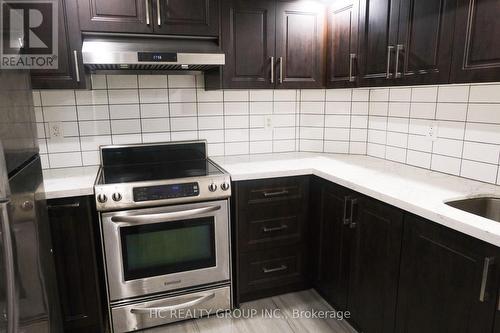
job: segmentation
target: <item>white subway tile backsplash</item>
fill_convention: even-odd
[[[143,89],[146,88],[168,88],[168,82],[167,84],[168,79],[167,76],[163,75],[139,75],[138,78],[138,84],[139,88]]]
[[[198,103],[198,115],[201,116],[206,116],[223,115],[224,113],[223,103],[221,102],[216,102],[214,103]]]
[[[140,104],[141,119],[142,118],[159,118],[168,117],[169,115],[169,105],[164,103],[160,103],[158,104]]]
[[[467,121],[472,122],[478,122],[489,123],[500,124],[500,104],[474,104],[470,103],[468,107]]]
[[[465,121],[467,117],[467,111],[468,105],[464,103],[437,103],[436,118],[438,120]]]
[[[141,129],[142,133],[157,132],[169,132],[170,130],[170,119],[168,118],[144,118],[146,119],[141,119]]]
[[[173,103],[192,102],[196,102],[196,89],[169,89],[168,91],[168,95],[169,101]]]
[[[108,104],[108,94],[106,90],[75,90],[76,100],[76,105],[104,105]]]
[[[500,101],[498,84],[425,86],[407,87],[312,90],[244,90],[204,91],[204,76],[130,75],[122,76],[92,75],[93,91],[77,90],[34,91],[33,95],[41,155],[44,168],[98,164],[98,147],[102,144],[153,142],[176,140],[206,139],[211,156],[297,151],[306,151],[368,155],[487,182],[500,183],[499,169],[500,149]],[[65,137],[61,140],[45,139],[49,122],[62,122]],[[427,137],[431,125],[436,125],[437,141]]]
[[[469,102],[472,103],[500,103],[500,85],[471,85],[470,89],[470,93]]]
[[[109,105],[110,118],[113,119],[133,119],[138,118],[140,117],[140,113],[139,104],[125,104],[123,105]]]
[[[164,103],[168,102],[169,98],[169,91],[166,89],[140,89],[139,92],[140,103]],[[188,91],[192,92],[192,89]]]
[[[108,90],[109,103],[112,104],[135,104],[139,103],[139,99],[138,90],[134,90],[124,89],[122,90]]]
[[[124,89],[137,88],[138,86],[138,79],[136,75],[107,75],[107,83],[108,89]]]
[[[168,87],[171,88],[194,88],[196,87],[195,76],[187,75],[169,75],[168,78]]]
[[[113,135],[124,134],[142,133],[141,132],[141,127],[140,120],[138,119],[127,119],[125,120],[112,120],[111,123],[111,130]]]
[[[441,102],[452,103],[467,103],[469,99],[469,85],[449,85],[445,86],[440,86],[438,89],[438,102],[443,103]]]
[[[90,105],[86,106],[78,106],[77,109],[78,120],[80,121],[85,120],[98,120],[109,119],[110,116],[109,111],[109,106],[107,105]]]
[[[461,169],[460,176],[477,180],[485,182],[494,183],[496,179],[497,175],[498,167],[497,165],[488,164],[479,162],[466,160],[462,160],[462,164]]]
[[[77,119],[76,106],[54,106],[52,107],[43,107],[43,118],[45,122],[70,121],[76,121]]]
[[[197,104],[195,103],[170,103],[170,116],[173,117],[195,117],[197,114]]]

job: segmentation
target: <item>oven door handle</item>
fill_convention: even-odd
[[[216,293],[210,293],[189,301],[178,304],[171,305],[158,307],[134,308],[130,309],[130,312],[134,314],[148,314],[148,315],[163,311],[174,311],[194,306],[205,302],[214,298]]]
[[[176,211],[172,212],[155,214],[135,215],[124,215],[112,216],[111,221],[121,226],[128,226],[150,224],[165,222],[169,220],[176,220],[197,215],[208,213],[220,210],[222,206],[207,206],[209,207],[204,207],[186,210]]]

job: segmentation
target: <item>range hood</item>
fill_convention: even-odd
[[[206,71],[225,65],[225,55],[220,49],[216,39],[206,38],[191,38],[174,36],[166,37],[123,36],[100,34],[84,35],[82,50],[83,65],[92,72],[120,72],[133,71],[157,73],[166,72],[175,72],[189,74]]]

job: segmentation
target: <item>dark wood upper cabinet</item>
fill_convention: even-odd
[[[155,25],[154,29],[156,33],[199,36],[219,36],[219,0],[153,0],[156,1],[155,8],[156,12],[153,20]]]
[[[496,0],[458,0],[458,5],[456,15],[456,23],[454,39],[453,68],[451,74],[451,83],[464,82],[477,82],[500,81],[500,2]]]
[[[50,200],[48,209],[49,213],[59,295],[62,309],[64,330],[67,333],[98,333],[104,331],[104,326],[98,269],[99,264],[95,241],[96,235],[93,224],[97,225],[94,219],[91,196]]]
[[[229,88],[274,88],[274,79],[271,75],[275,50],[275,2],[266,0],[247,1],[243,0],[223,0],[222,7],[222,45],[226,55],[226,64],[223,68],[224,87]]]
[[[80,26],[82,31],[108,32],[129,33],[153,33],[153,27],[156,22],[153,18],[152,2],[157,0],[78,0]]]
[[[81,55],[81,36],[77,21],[70,18],[77,14],[76,3],[72,1],[68,1],[58,0],[58,68],[53,70],[31,70],[32,85],[34,89],[68,89],[85,88],[86,83],[83,65]]]
[[[325,61],[325,6],[316,1],[277,1],[276,20],[276,56],[277,60],[276,67],[276,88],[319,88],[324,85]]]
[[[353,215],[350,226],[354,229],[354,233],[351,255],[351,263],[348,302],[348,308],[352,315],[352,322],[358,327],[360,332],[371,332],[390,333],[394,331],[398,286],[400,258],[403,228],[403,211],[371,198],[361,196],[353,199]]]
[[[358,27],[359,5],[359,0],[337,0],[328,8],[327,31],[327,86],[331,88],[342,87],[352,87],[356,86],[357,82],[356,76],[358,71],[357,65],[358,47]]]
[[[315,283],[316,288],[329,304],[330,304],[337,310],[347,310],[347,303],[349,280],[349,256],[353,231],[349,227],[348,214],[347,209],[352,197],[353,192],[340,186],[330,183],[323,186],[319,200],[320,204],[318,208],[321,212],[319,234],[319,244],[320,250],[318,264],[318,276]]]
[[[401,0],[399,23],[398,42],[396,46],[396,62],[394,71],[398,84],[408,85],[413,84],[426,84],[447,83],[449,79],[451,64],[453,44],[453,34],[455,23],[455,15],[456,0]]]
[[[363,86],[381,86],[394,84],[395,48],[397,43],[398,31],[399,5],[399,0],[360,0],[359,4],[360,8],[359,21],[359,55],[358,59],[359,73],[359,83]]]
[[[408,216],[405,220],[405,227],[398,301],[397,332],[418,333],[422,332],[431,333],[453,332],[472,333],[483,333],[492,332],[498,296],[498,273],[495,267],[498,259],[499,249],[460,233],[414,216]]]

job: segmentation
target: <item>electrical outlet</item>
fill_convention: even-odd
[[[268,115],[264,117],[264,128],[268,130],[274,129],[273,128],[273,120],[272,115]]]
[[[438,123],[434,122],[432,123],[431,123],[428,129],[427,136],[428,137],[433,141],[436,141],[438,138],[438,132],[439,128],[438,127]]]
[[[49,137],[52,138],[62,138],[64,137],[63,128],[62,122],[53,122],[49,123]]]

